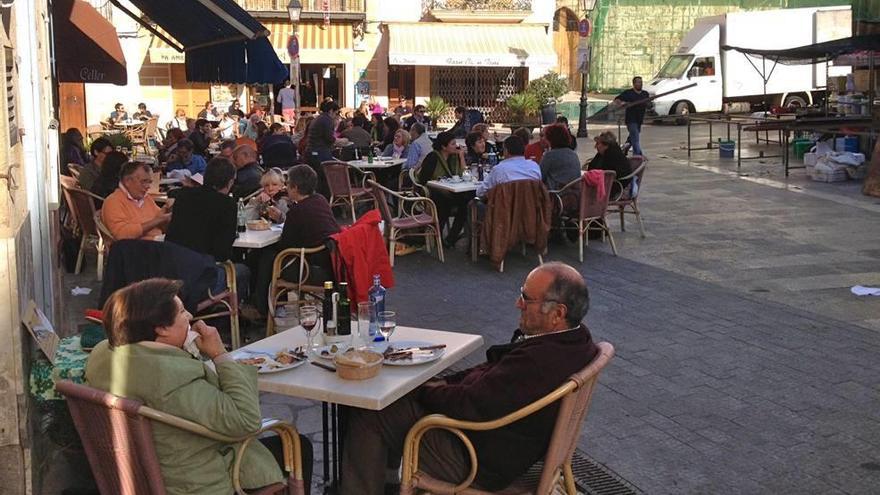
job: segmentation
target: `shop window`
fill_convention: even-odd
[[[714,57],[705,57],[703,58],[699,58],[695,60],[688,74],[691,77],[715,76],[715,61]]]

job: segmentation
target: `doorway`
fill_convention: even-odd
[[[326,98],[331,98],[341,106],[344,106],[345,98],[344,83],[345,77],[343,65],[331,65],[303,64],[300,70],[301,79],[300,88],[301,108],[306,111],[317,111],[319,104]]]
[[[570,8],[561,8],[554,14],[553,31],[553,42],[555,51],[558,55],[558,72],[561,76],[566,77],[570,91],[579,91],[581,78],[577,61],[577,51],[579,42],[578,21],[577,15]]]
[[[87,135],[87,123],[85,99],[85,88],[84,83],[59,83],[59,99],[60,103],[59,108],[60,130],[64,133],[67,129],[76,128],[85,136]]]
[[[415,66],[409,65],[407,66],[389,65],[388,86],[389,108],[393,108],[397,105],[401,103],[401,99],[405,98],[414,103],[415,91]]]

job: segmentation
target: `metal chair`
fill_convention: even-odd
[[[73,163],[69,163],[67,166],[70,173],[70,176],[78,180],[82,171],[83,167],[82,165],[77,164]]]
[[[368,180],[368,184],[375,200],[376,206],[379,210],[385,223],[385,236],[389,244],[390,265],[394,267],[395,249],[396,242],[401,238],[412,236],[424,237],[426,242],[426,249],[431,252],[433,242],[436,241],[438,256],[441,262],[445,262],[441,238],[442,233],[439,224],[436,206],[432,200],[426,197],[408,197],[390,190],[372,180]],[[401,213],[396,218],[392,215],[390,206],[387,199],[390,196],[398,202]]]
[[[59,176],[59,180],[62,187],[63,194],[74,223],[74,229],[80,233],[82,239],[80,245],[77,258],[75,273],[80,274],[86,248],[94,244],[98,253],[97,279],[101,282],[103,273],[103,260],[107,247],[101,239],[95,219],[97,215],[94,199],[104,201],[101,197],[78,187],[75,178],[66,176]]]
[[[549,192],[555,198],[560,214],[561,230],[577,229],[578,233],[579,261],[583,263],[583,247],[589,242],[587,236],[590,229],[600,229],[603,234],[603,239],[607,235],[614,255],[617,255],[616,245],[610,229],[607,224],[606,217],[609,203],[608,199],[617,172],[605,170],[604,175],[605,196],[601,198],[597,197],[597,188],[588,185],[582,177],[573,180],[558,190]],[[579,189],[576,212],[566,208],[566,196],[571,194],[574,189]]]
[[[642,156],[635,156],[629,158],[632,171],[629,175],[615,179],[614,187],[620,190],[618,197],[610,199],[608,205],[609,211],[617,210],[620,216],[620,222],[621,232],[625,231],[625,214],[633,214],[637,219],[642,239],[646,237],[645,231],[638,203],[638,196],[643,186],[643,179],[647,163],[647,159]],[[627,187],[623,187],[623,181],[629,180]]]
[[[273,265],[272,276],[268,293],[268,314],[266,332],[267,336],[275,334],[275,317],[277,307],[296,304],[298,306],[304,301],[304,297],[308,296],[319,300],[323,300],[323,286],[307,284],[310,273],[310,266],[307,259],[309,255],[313,255],[326,250],[325,246],[310,248],[290,248],[283,250],[276,255]],[[298,262],[299,277],[295,283],[282,278],[282,270]],[[282,297],[292,292],[296,292],[296,302],[278,300]]]
[[[600,373],[613,357],[614,349],[610,343],[602,342],[598,344],[599,352],[589,365],[569,378],[566,382],[544,397],[501,418],[486,422],[462,421],[438,414],[432,414],[421,419],[411,428],[406,437],[404,448],[400,495],[413,495],[421,489],[437,495],[489,495],[493,493],[472,487],[478,468],[478,461],[475,449],[464,431],[486,431],[498,429],[520,420],[556,402],[561,401],[557,418],[543,462],[543,469],[537,485],[529,485],[523,480],[517,480],[510,486],[496,494],[531,494],[550,495],[561,478],[564,479],[564,488],[567,495],[577,495],[571,464],[571,459],[579,438],[581,429],[589,408],[594,389]],[[471,469],[467,478],[459,483],[436,479],[419,470],[419,443],[425,434],[432,429],[442,429],[453,433],[464,443],[470,458]]]
[[[363,171],[344,162],[336,161],[326,161],[321,163],[330,193],[329,207],[349,205],[352,217],[352,221],[356,220],[355,204],[358,203],[371,201],[370,192],[364,182],[374,177],[372,173]],[[361,174],[360,186],[353,186],[350,173]]]
[[[97,484],[101,493],[131,495],[164,495],[166,491],[152,435],[152,422],[159,422],[215,441],[239,446],[232,469],[232,484],[237,494],[267,495],[280,493],[285,490],[294,494],[305,493],[300,438],[295,427],[279,420],[265,419],[259,430],[243,437],[231,437],[217,433],[197,423],[151,408],[136,400],[121,397],[84,385],[61,379],[56,384],[56,390],[65,396],[75,426],[79,434]],[[289,474],[286,484],[278,483],[247,492],[241,487],[240,471],[243,454],[251,443],[262,434],[272,430],[280,436],[283,444],[285,469]]]

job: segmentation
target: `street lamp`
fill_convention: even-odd
[[[299,57],[297,52],[296,57],[291,53],[290,68],[290,81],[294,84],[295,98],[295,104],[297,112],[301,110],[300,103],[300,94]],[[297,25],[301,18],[303,7],[300,0],[290,0],[287,6],[288,15],[292,24],[294,36],[297,36],[298,27]],[[297,37],[297,44],[299,43]]]
[[[588,75],[590,59],[589,54],[589,48],[587,45],[587,57],[585,61],[579,59],[579,63],[587,64],[585,67],[578,67],[581,74],[581,95],[579,105],[579,113],[577,137],[582,138],[588,137],[587,120],[588,96]],[[596,0],[583,0],[584,19],[588,18],[596,3]]]

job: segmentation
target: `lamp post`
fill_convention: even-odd
[[[582,40],[582,45],[586,45],[583,49],[584,55],[581,55],[581,49],[579,49],[579,70],[581,77],[581,95],[579,105],[579,110],[578,129],[576,137],[581,138],[588,137],[587,119],[588,97],[588,78],[590,59],[591,59],[590,48],[587,43],[588,38],[591,33],[592,27],[589,23],[589,15],[595,6],[597,0],[583,0],[584,20],[579,23],[579,33]],[[581,26],[584,22],[588,27],[585,33]]]
[[[293,50],[289,50],[290,60],[290,81],[294,84],[295,100],[295,106],[298,113],[301,108],[300,94],[299,43],[297,34],[298,30],[298,24],[301,18],[303,8],[300,0],[290,0],[287,9],[290,21],[291,21],[293,30],[293,35],[296,39],[297,46],[294,54]]]

